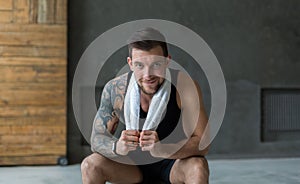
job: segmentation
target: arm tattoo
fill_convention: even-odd
[[[100,106],[94,120],[91,138],[91,148],[93,152],[97,152],[107,157],[114,157],[116,156],[113,151],[112,148],[113,143],[119,139],[111,135],[114,133],[116,125],[119,121],[120,114],[122,111],[123,105],[126,86],[127,80],[127,74],[124,75],[112,80],[106,84],[103,90],[101,100]]]

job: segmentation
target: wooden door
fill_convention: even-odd
[[[0,0],[0,165],[13,165],[56,164],[59,157],[66,155],[66,49],[67,42],[66,37],[66,0]]]

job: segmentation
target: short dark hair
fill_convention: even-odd
[[[129,38],[127,42],[129,51],[129,57],[132,57],[132,49],[134,48],[146,51],[148,51],[158,46],[159,46],[162,48],[164,56],[167,57],[168,55],[168,50],[166,40],[163,34],[161,33],[157,30],[150,27],[146,27],[146,28],[139,30],[133,33],[131,37]]]

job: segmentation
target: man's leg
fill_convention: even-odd
[[[191,157],[189,158],[176,160],[171,170],[170,175],[170,179],[171,183],[178,183],[197,184],[206,184],[208,183],[209,175],[209,170],[207,160],[203,157]]]
[[[115,162],[99,154],[95,153],[93,153],[93,154],[85,158],[81,165],[82,178],[83,184],[103,184],[107,181],[111,182],[112,183],[138,183],[142,181],[142,174],[138,167],[133,165],[128,165]]]

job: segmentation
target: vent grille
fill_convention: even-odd
[[[300,90],[296,89],[263,89],[262,92],[262,129],[263,127],[262,136],[262,141],[272,141],[289,140],[300,139],[299,132],[300,134]]]

